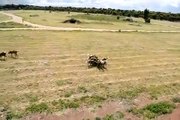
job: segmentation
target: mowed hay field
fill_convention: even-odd
[[[126,22],[122,20],[127,17],[121,16],[120,15],[120,20],[117,20],[117,16],[108,15],[96,14],[90,14],[88,15],[84,13],[81,13],[71,12],[69,15],[68,12],[54,12],[54,11],[50,13],[49,11],[35,10],[17,10],[15,11],[8,11],[16,15],[24,18],[24,20],[37,24],[50,26],[61,27],[68,27],[85,28],[112,29],[134,30],[144,30],[155,31],[153,30],[159,31],[163,30],[167,31],[169,30],[173,30],[175,31],[180,30],[179,23],[175,24],[171,22],[165,21],[156,21],[152,20],[151,24],[145,24],[143,19],[141,18],[133,18],[134,22]],[[74,18],[80,20],[81,22],[81,24],[68,24],[62,23],[66,20],[71,18]]]
[[[180,91],[180,34],[176,33],[171,33],[167,34],[161,33],[109,33],[104,32],[100,33],[94,32],[64,32],[42,31],[0,31],[0,51],[17,50],[19,51],[19,59],[13,59],[8,57],[6,61],[0,61],[0,104],[8,108],[13,112],[19,112],[24,114],[27,112],[34,112],[30,106],[33,104],[43,103],[47,105],[45,110],[53,112],[58,112],[64,109],[70,108],[74,108],[86,105],[90,107],[109,100],[120,100],[124,99],[131,100],[135,98],[142,93],[149,95],[155,100],[164,96],[172,96],[177,95]],[[88,54],[97,54],[100,58],[107,57],[108,59],[107,71],[102,72],[95,68],[89,69],[87,67],[87,62]],[[63,100],[71,103],[63,107],[56,104],[57,100]]]

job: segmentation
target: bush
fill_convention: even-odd
[[[26,107],[26,111],[33,113],[37,113],[48,112],[49,110],[49,109],[48,105],[44,103],[39,103],[41,104],[34,104],[30,105],[27,109]]]

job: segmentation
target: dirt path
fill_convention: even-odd
[[[154,31],[138,30],[117,30],[103,29],[99,29],[83,28],[71,28],[59,27],[55,27],[40,25],[31,23],[23,20],[23,18],[15,15],[11,13],[9,13],[2,11],[4,12],[0,12],[0,13],[8,16],[12,18],[12,21],[18,23],[30,26],[33,28],[0,28],[0,31],[6,31],[21,30],[43,30],[58,31],[85,31],[100,32],[134,32],[149,33],[180,33],[180,31],[167,31],[169,30],[161,31]]]

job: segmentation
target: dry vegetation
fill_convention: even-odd
[[[53,12],[49,13],[49,11],[45,11],[25,10],[20,10],[18,11],[10,11],[13,12],[15,14],[24,18],[24,20],[34,23],[39,24],[51,26],[60,27],[71,27],[88,28],[92,28],[111,29],[121,29],[140,30],[180,30],[180,27],[178,27],[176,26],[180,24],[175,24],[171,22],[169,22],[163,21],[165,22],[154,21],[153,20],[151,24],[145,24],[143,19],[136,18],[132,18],[137,22],[130,23],[132,22],[127,22],[123,21],[124,17],[122,16],[121,15],[120,20],[117,20],[117,16],[106,15],[94,14],[89,14],[71,12],[69,15],[68,12]],[[79,20],[83,23],[79,24],[73,24],[75,25],[69,24],[64,24],[63,21],[64,21],[71,18],[74,18]],[[170,26],[171,24],[171,28]]]
[[[41,31],[12,31],[6,32],[0,31],[0,51],[17,50],[19,51],[19,58],[17,59],[8,58],[7,61],[0,61],[0,105],[4,106],[14,112],[19,112],[14,115],[12,112],[9,116],[13,116],[18,117],[25,114],[37,112],[57,112],[69,108],[76,108],[84,105],[91,106],[95,105],[107,100],[118,99],[133,99],[141,93],[149,94],[153,99],[157,99],[163,96],[176,95],[180,92],[180,40],[179,42],[180,35],[175,33],[164,34],[162,33],[145,34],[141,33],[110,33],[80,32],[63,32]],[[101,57],[108,57],[108,70],[104,72],[99,71],[96,69],[88,69],[87,66],[86,61],[88,57],[87,54],[96,54]]]

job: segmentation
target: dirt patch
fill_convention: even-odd
[[[124,120],[141,120],[141,119],[131,113],[127,112],[125,112],[124,117],[125,115]]]
[[[36,115],[32,115],[25,118],[22,120],[60,120],[60,117],[55,115],[48,115],[38,114],[34,114]]]
[[[138,108],[142,108],[147,105],[152,103],[152,99],[151,99],[150,95],[144,94],[145,93],[141,94],[135,99],[133,101],[134,106]]]

